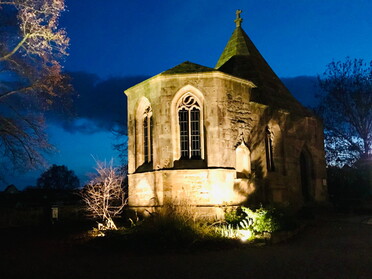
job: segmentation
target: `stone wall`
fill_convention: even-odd
[[[141,206],[154,206],[177,202],[186,201],[190,204],[197,205],[216,205],[239,204],[245,197],[242,192],[234,188],[236,172],[232,169],[193,169],[171,170],[164,170],[152,172],[129,174],[129,203],[130,207],[136,205]]]
[[[129,201],[130,205],[143,207],[160,205],[186,198],[193,204],[200,206],[221,206],[225,204],[233,205],[246,202],[262,203],[283,202],[299,206],[309,201],[304,198],[304,181],[313,201],[324,201],[326,197],[326,180],[323,140],[323,132],[321,122],[313,117],[302,117],[283,110],[273,109],[267,106],[250,101],[251,89],[255,86],[251,82],[218,72],[211,73],[158,75],[126,91],[128,98],[128,119]],[[176,103],[186,92],[194,95],[201,107],[202,137],[202,159],[198,166],[180,168],[177,164],[180,157],[178,118]],[[141,110],[144,104],[151,105],[153,120],[153,160],[151,164],[144,167],[141,146]],[[237,167],[236,148],[243,143],[250,150],[243,154],[250,154],[249,171],[241,171]],[[269,130],[272,144],[272,159],[275,169],[270,169],[267,163],[265,139]],[[301,165],[300,158],[306,162]]]

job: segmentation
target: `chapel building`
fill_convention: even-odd
[[[314,114],[299,103],[292,95],[273,71],[254,45],[241,26],[240,11],[237,10],[236,27],[215,67],[211,68],[189,62],[185,62],[125,90],[128,100],[128,158],[129,206],[141,209],[160,206],[169,203],[180,203],[184,201],[197,207],[199,211],[217,215],[222,214],[222,207],[237,205],[284,203],[299,207],[307,204],[326,200],[326,175],[322,123]]]

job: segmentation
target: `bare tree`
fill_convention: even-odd
[[[366,63],[361,59],[354,59],[346,58],[345,62],[333,62],[328,64],[325,73],[319,79],[320,86],[322,90],[320,97],[320,103],[316,110],[324,121],[325,129],[325,146],[328,164],[336,166],[350,165],[360,158],[366,159],[371,157],[372,143],[372,62]]]
[[[125,193],[123,188],[123,184],[125,177],[121,170],[112,166],[113,162],[112,160],[109,164],[102,162],[97,162],[96,172],[97,170],[97,176],[90,181],[81,191],[81,196],[86,204],[89,215],[100,220],[99,227],[100,230],[111,229],[117,230],[117,228],[113,220],[114,217],[121,213],[126,204]]]
[[[123,166],[127,165],[128,157],[128,139],[127,130],[126,126],[121,125],[117,125],[112,131],[113,135],[115,136],[116,142],[113,146],[114,150],[118,151],[120,161]]]
[[[53,147],[48,143],[44,128],[44,118],[41,111],[51,108],[54,103],[64,104],[68,102],[67,93],[71,91],[66,77],[62,72],[62,68],[59,61],[66,56],[69,40],[64,30],[58,27],[59,16],[65,9],[64,0],[16,0],[10,1],[0,0],[0,156],[2,164],[6,159],[6,164],[12,168],[21,169],[29,169],[40,165],[43,161],[42,151],[50,151]]]

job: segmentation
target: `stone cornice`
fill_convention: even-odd
[[[256,88],[257,87],[253,82],[224,73],[219,71],[212,71],[214,72],[193,73],[171,74],[164,74],[162,73],[152,77],[138,84],[131,87],[124,91],[125,95],[129,95],[131,91],[135,91],[140,88],[147,85],[152,84],[150,83],[165,81],[173,79],[197,79],[214,78],[218,78],[244,84],[252,88]]]

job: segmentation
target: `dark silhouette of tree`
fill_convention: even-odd
[[[361,59],[354,59],[346,58],[345,61],[332,62],[326,66],[326,70],[323,75],[319,77],[319,82],[321,90],[320,96],[320,102],[316,110],[323,120],[325,129],[325,141],[326,157],[328,165],[335,166],[351,165],[359,159],[366,159],[371,158],[372,138],[372,60],[368,64]]]
[[[0,163],[5,163],[10,169],[25,170],[35,168],[43,163],[43,152],[52,150],[52,146],[48,143],[44,129],[44,118],[41,112],[51,108],[55,103],[59,103],[58,107],[64,107],[60,105],[67,102],[70,89],[66,76],[62,73],[59,61],[65,57],[69,41],[65,31],[58,27],[59,16],[65,9],[64,0],[20,0],[6,1],[0,0]]]
[[[62,166],[52,165],[48,170],[43,173],[37,181],[37,187],[42,189],[51,190],[71,190],[79,187],[80,183],[78,178],[72,170],[68,170],[67,166],[61,165]]]
[[[368,164],[366,161],[360,161],[352,167],[346,166],[342,168],[336,167],[327,167],[328,191],[330,201],[335,205],[337,209],[344,211],[348,211],[360,208],[362,208],[363,202],[366,199],[370,196],[372,176],[371,167],[371,163]]]
[[[118,155],[122,166],[126,166],[128,161],[128,144],[127,127],[123,126],[118,126],[118,127],[112,130],[112,132],[114,135],[116,139],[116,143],[113,144],[113,146],[114,150],[118,151]]]

